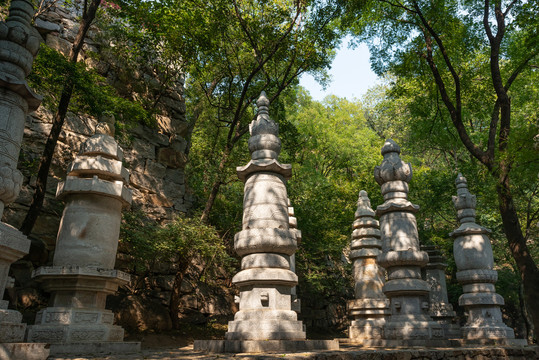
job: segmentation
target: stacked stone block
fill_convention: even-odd
[[[407,200],[408,184],[412,177],[412,167],[399,159],[400,147],[392,140],[387,140],[382,148],[382,154],[384,158],[381,165],[376,167],[374,173],[375,179],[381,188],[385,202],[377,208],[376,213],[379,217],[382,240],[383,253],[378,256],[378,263],[387,270],[388,280],[383,288],[383,292],[390,300],[391,315],[384,329],[384,337],[388,340],[397,340],[404,344],[419,345],[435,344],[435,341],[443,339],[443,332],[441,326],[432,320],[429,314],[429,287],[426,281],[422,279],[421,270],[428,262],[428,256],[426,252],[420,251],[420,247],[415,214],[420,208]]]
[[[381,254],[382,244],[378,221],[374,219],[375,213],[371,207],[367,192],[361,190],[359,195],[353,228],[350,257],[353,265],[353,272],[355,284],[355,299],[348,302],[348,313],[353,319],[349,328],[349,339],[354,342],[369,344],[374,344],[383,338],[383,331],[389,312],[389,301],[382,291],[385,281],[385,270],[377,262],[377,256]]]

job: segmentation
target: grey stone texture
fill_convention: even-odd
[[[430,287],[429,299],[430,305],[429,309],[432,318],[442,326],[444,333],[444,337],[448,339],[456,339],[461,337],[461,332],[460,327],[456,322],[456,314],[448,300],[446,278],[445,270],[447,266],[442,255],[440,250],[435,245],[422,245],[420,249],[428,253],[429,261],[425,269],[425,278]]]
[[[429,287],[426,281],[422,279],[421,270],[428,264],[428,256],[426,252],[420,251],[420,246],[415,214],[420,208],[407,200],[408,184],[412,177],[412,170],[411,165],[403,162],[399,157],[400,147],[392,140],[386,140],[381,152],[384,158],[380,166],[376,167],[374,171],[375,179],[380,186],[385,202],[377,207],[376,214],[379,216],[383,253],[378,256],[378,263],[387,270],[388,280],[383,287],[383,292],[390,300],[390,307],[391,315],[384,328],[384,339],[406,341],[418,345],[425,344],[429,341],[443,339],[444,335],[441,325],[433,321],[429,314]]]
[[[382,339],[386,319],[389,315],[389,301],[382,291],[385,281],[386,272],[377,262],[377,256],[381,254],[382,247],[381,234],[379,228],[379,222],[374,218],[375,214],[371,207],[367,192],[361,189],[358,200],[350,247],[351,251],[349,257],[352,262],[355,286],[354,291],[355,299],[349,301],[347,305],[349,316],[353,318],[349,330],[349,340],[356,343],[371,342]]]
[[[471,342],[480,342],[486,339],[501,340],[514,339],[514,331],[503,323],[500,307],[504,305],[504,298],[496,292],[495,285],[497,278],[497,271],[493,269],[494,263],[492,248],[488,235],[491,231],[475,223],[476,211],[476,197],[468,191],[466,178],[459,173],[456,180],[457,196],[453,196],[453,200],[460,226],[450,234],[454,239],[454,245],[453,249],[457,270],[456,276],[458,281],[463,287],[463,293],[459,299],[459,305],[464,307],[467,314],[466,324],[462,328],[462,334],[464,339]]]
[[[278,135],[278,126],[269,116],[269,100],[263,91],[257,101],[258,110],[257,117],[250,125],[250,138],[248,142],[251,159],[246,166],[237,168],[238,177],[245,183],[244,193],[242,230],[235,235],[234,249],[242,258],[240,271],[231,280],[239,289],[237,300],[239,310],[228,324],[225,340],[195,341],[195,348],[207,351],[220,352],[298,351],[312,349],[338,348],[338,341],[308,341],[302,322],[297,320],[297,314],[293,307],[293,288],[298,284],[298,278],[292,270],[291,258],[297,250],[300,233],[296,228],[286,191],[286,181],[291,175],[291,166],[278,161],[281,145]]]
[[[185,116],[182,75],[178,71],[178,79],[166,89],[161,101],[157,105],[158,116],[155,126],[141,125],[135,128],[122,129],[116,136],[124,149],[123,162],[131,170],[130,181],[133,193],[133,208],[142,210],[148,217],[161,223],[171,221],[180,213],[185,212],[190,208],[193,199],[188,189],[184,170],[187,147],[186,137],[189,129]],[[30,274],[39,266],[52,264],[63,205],[55,196],[58,183],[65,180],[66,172],[75,172],[78,165],[73,162],[82,144],[93,135],[99,121],[94,117],[84,114],[68,112],[65,123],[56,147],[47,184],[44,205],[31,235],[31,259],[18,260],[15,264],[17,281],[16,286],[10,293],[20,304],[28,299],[23,295],[30,292],[37,293],[37,301],[30,306],[25,306],[24,318],[33,318],[32,309],[47,302],[46,295],[38,290],[39,286]],[[31,112],[19,122],[21,131],[25,130],[21,148],[19,168],[22,174],[20,181],[22,188],[16,200],[6,206],[2,220],[18,229],[25,217],[35,189],[37,166],[52,125],[54,110],[41,106],[37,111]],[[71,7],[61,0],[54,3],[50,9],[38,17],[35,22],[37,45],[41,41],[65,54],[70,50],[81,14],[76,6]],[[119,90],[127,88],[125,82],[120,81],[120,72],[125,70],[107,53],[109,44],[98,27],[92,24],[79,59],[118,86]],[[145,284],[153,284],[158,277],[175,274],[172,262],[159,264],[159,270],[150,274],[148,281],[137,282],[151,298],[161,303],[165,311],[171,292],[157,286],[147,289]],[[117,259],[119,269],[128,270],[130,265],[121,247]],[[102,169],[94,168],[96,172],[103,170],[109,171],[112,164],[107,158],[103,158]],[[155,88],[147,88],[148,92],[156,92],[163,87],[157,82],[147,82]],[[146,95],[131,91],[123,95],[142,97]],[[4,71],[0,71],[0,82],[3,78]],[[1,110],[0,119],[7,112]],[[75,168],[67,169],[71,162]],[[19,83],[18,90],[22,89]]]
[[[292,309],[292,289],[297,283],[297,276],[290,269],[290,256],[294,254],[298,246],[297,241],[298,230],[290,229],[289,208],[285,182],[291,176],[291,165],[281,165],[277,159],[281,148],[277,124],[269,118],[268,111],[269,101],[263,92],[257,102],[258,110],[257,119],[250,124],[249,150],[252,158],[247,166],[238,168],[238,176],[245,182],[243,228],[235,237],[235,250],[242,258],[242,267],[240,272],[235,275],[232,281],[239,287],[239,311],[235,314],[234,321],[229,322],[228,331],[225,336],[227,340],[304,340],[306,336],[301,322],[297,320],[297,314]]]
[[[106,296],[115,293],[119,285],[127,284],[130,280],[130,275],[114,269],[121,219],[121,210],[131,205],[131,192],[127,187],[129,177],[126,169],[122,165],[123,152],[112,136],[114,128],[102,124],[96,127],[96,134],[84,143],[78,156],[71,165],[65,182],[58,184],[57,197],[66,203],[61,222],[52,266],[39,267],[34,273],[34,278],[42,283],[43,289],[51,294],[50,306],[39,311],[36,316],[35,325],[28,327],[27,339],[31,342],[44,342],[58,344],[54,349],[73,348],[77,354],[83,353],[88,346],[92,349],[101,347],[100,343],[123,342],[124,330],[113,324],[113,313],[105,308]],[[137,351],[141,344],[134,343],[130,345],[118,345]],[[79,343],[94,344],[83,347],[72,345]]]
[[[26,77],[30,72],[34,58],[39,48],[40,36],[31,24],[34,11],[32,3],[26,0],[15,0],[11,3],[7,20],[0,23],[0,216],[4,213],[4,206],[14,201],[20,193],[23,177],[17,166],[24,129],[25,118],[28,112],[36,110],[42,99],[30,89],[26,81]],[[9,282],[8,273],[11,264],[29,252],[30,241],[15,228],[3,222],[0,225],[0,299],[3,298],[4,292]],[[24,337],[26,325],[22,323],[22,315],[17,311],[8,309],[8,302],[0,300],[0,347],[6,346],[6,352],[12,356],[18,356],[12,352],[24,349],[23,345],[5,345],[1,343],[20,343]],[[43,351],[41,358],[46,358],[46,352],[42,344],[35,346],[37,352]]]

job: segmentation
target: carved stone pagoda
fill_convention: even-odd
[[[244,191],[244,208],[242,229],[235,237],[235,251],[242,257],[241,270],[234,276],[232,281],[239,289],[239,311],[235,314],[234,321],[229,322],[225,340],[205,341],[195,341],[195,349],[217,352],[252,352],[295,351],[321,349],[338,349],[338,340],[306,340],[306,334],[302,322],[297,320],[297,314],[292,307],[293,298],[292,289],[297,285],[298,279],[296,275],[291,269],[291,259],[298,247],[298,230],[290,227],[289,209],[286,184],[291,175],[291,165],[281,164],[278,160],[281,147],[281,142],[278,136],[278,126],[268,115],[269,100],[263,91],[257,101],[258,111],[257,118],[250,125],[250,138],[248,142],[251,160],[246,166],[237,168],[238,176],[245,184]]]
[[[116,292],[119,285],[130,282],[130,275],[114,269],[121,221],[121,211],[130,205],[132,196],[127,186],[129,179],[129,173],[122,165],[123,151],[113,138],[114,122],[101,122],[96,127],[96,134],[87,140],[82,146],[79,154],[68,168],[68,174],[65,182],[58,184],[57,197],[66,203],[60,225],[52,266],[38,268],[33,276],[42,283],[44,290],[51,293],[50,306],[37,313],[35,325],[28,327],[28,341],[51,343],[51,354],[78,354],[108,352],[135,352],[140,350],[140,343],[123,343],[124,331],[121,327],[113,325],[113,313],[105,308],[106,296]]]
[[[379,264],[385,268],[388,274],[388,280],[383,288],[383,292],[390,300],[390,307],[391,315],[384,329],[384,337],[388,340],[397,340],[387,344],[404,345],[445,345],[443,331],[440,324],[433,321],[429,314],[429,287],[426,281],[422,279],[421,270],[428,264],[428,256],[426,252],[420,251],[420,247],[415,214],[420,208],[407,200],[408,184],[412,177],[412,170],[411,165],[403,162],[399,157],[400,147],[392,140],[386,140],[381,152],[384,158],[380,166],[376,167],[374,171],[375,180],[381,187],[381,191],[385,201],[382,205],[378,206],[376,212],[380,220],[383,253],[377,257]]]
[[[495,285],[498,277],[497,272],[494,268],[494,261],[492,247],[488,235],[491,231],[475,223],[476,211],[476,197],[468,191],[466,178],[459,173],[456,180],[457,196],[453,196],[453,202],[457,212],[457,217],[460,223],[460,227],[450,234],[454,239],[454,254],[457,270],[456,276],[458,281],[463,287],[463,293],[459,299],[459,305],[464,307],[467,314],[466,324],[462,327],[463,339],[469,342],[488,343],[517,343],[522,342],[514,339],[514,331],[504,324],[500,307],[504,305],[504,298],[496,292]]]
[[[366,191],[361,190],[357,204],[351,242],[351,251],[349,257],[353,265],[353,273],[355,284],[355,299],[348,302],[347,306],[349,314],[353,319],[349,328],[349,338],[350,342],[368,345],[377,345],[383,338],[383,332],[389,312],[389,301],[382,291],[385,281],[386,272],[377,262],[377,256],[381,254],[382,244],[378,221],[374,219],[375,212],[373,211]]]

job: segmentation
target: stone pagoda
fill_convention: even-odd
[[[411,165],[403,162],[399,157],[400,147],[392,140],[386,140],[381,152],[384,158],[380,166],[376,167],[374,171],[375,180],[381,187],[381,191],[385,201],[382,205],[378,206],[376,212],[380,220],[383,253],[377,257],[379,264],[385,268],[388,274],[388,280],[383,288],[383,292],[390,300],[391,315],[384,329],[384,337],[388,340],[388,345],[416,345],[421,346],[438,345],[445,345],[441,325],[433,321],[429,314],[429,287],[426,281],[422,279],[421,270],[428,264],[428,256],[426,252],[420,251],[420,247],[415,214],[420,208],[407,200],[408,184],[412,177],[412,170]]]
[[[453,196],[453,202],[457,212],[457,217],[460,223],[460,227],[450,234],[454,239],[454,254],[457,270],[456,276],[458,281],[463,287],[463,293],[459,299],[459,305],[464,307],[467,314],[466,324],[462,328],[463,337],[465,341],[483,343],[514,343],[520,340],[514,340],[514,331],[503,323],[500,307],[505,304],[502,296],[496,293],[495,284],[497,280],[497,271],[493,269],[494,265],[493,253],[489,237],[490,230],[482,227],[475,223],[475,217],[476,197],[468,191],[466,178],[459,173],[456,180],[457,196]]]
[[[431,245],[422,245],[420,249],[428,253],[429,261],[425,269],[425,278],[430,287],[430,293],[429,297],[430,307],[430,314],[434,321],[438,322],[442,327],[444,331],[444,338],[451,339],[456,339],[461,337],[460,326],[455,322],[456,318],[456,314],[448,300],[446,278],[445,271],[447,267],[445,260],[437,246]]]
[[[338,341],[307,341],[302,322],[297,320],[297,314],[292,308],[292,288],[297,285],[298,279],[296,275],[291,269],[291,258],[297,250],[298,242],[298,230],[290,228],[289,211],[286,182],[291,177],[291,165],[281,164],[278,160],[281,144],[278,134],[278,126],[268,115],[269,100],[263,91],[257,101],[258,111],[257,118],[250,125],[250,138],[248,142],[251,160],[246,166],[237,168],[239,178],[245,183],[244,192],[244,208],[242,229],[235,237],[235,251],[242,257],[241,271],[236,274],[232,281],[239,289],[239,311],[235,314],[234,321],[229,322],[225,341],[195,341],[195,349],[219,352],[248,352],[293,351],[319,349],[338,349]]]
[[[60,225],[52,266],[38,268],[33,275],[42,285],[44,290],[51,293],[50,306],[37,313],[35,325],[28,328],[28,342],[51,342],[51,354],[78,354],[108,352],[128,352],[139,351],[141,343],[123,343],[124,332],[121,327],[113,325],[113,313],[105,308],[106,296],[116,292],[119,285],[130,282],[130,275],[114,269],[121,219],[121,211],[130,205],[132,197],[131,192],[127,187],[129,180],[129,173],[122,165],[123,152],[113,137],[114,125],[110,118],[108,122],[101,122],[96,127],[96,133],[83,144],[79,154],[69,166],[66,180],[58,185],[57,198],[64,200],[65,206]]]
[[[6,22],[0,22],[0,218],[5,206],[16,199],[20,191],[23,178],[22,174],[17,170],[17,166],[27,113],[34,111],[40,106],[41,98],[30,89],[26,81],[26,76],[30,73],[33,61],[38,51],[41,38],[39,34],[31,24],[34,13],[32,2],[25,0],[12,0]],[[29,345],[17,344],[23,341],[27,324],[22,324],[22,315],[17,311],[8,309],[8,302],[2,299],[7,285],[13,281],[8,276],[10,265],[28,253],[30,246],[30,241],[15,228],[1,221],[0,226],[0,345],[3,355],[11,358],[44,359],[48,356],[48,351],[43,344],[33,344]]]
[[[360,343],[367,345],[378,345],[383,337],[383,331],[389,312],[389,301],[382,291],[385,281],[385,270],[377,262],[377,256],[381,254],[382,244],[379,223],[374,217],[375,213],[372,208],[366,191],[360,190],[352,233],[350,259],[353,265],[353,273],[355,284],[355,299],[348,302],[347,306],[349,314],[353,319],[349,328],[349,342]]]

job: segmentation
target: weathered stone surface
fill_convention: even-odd
[[[32,2],[24,0],[13,0],[11,4],[6,22],[0,22],[0,201],[0,219],[3,214],[5,205],[14,201],[19,194],[23,181],[23,175],[17,168],[20,150],[25,124],[25,119],[28,112],[36,110],[42,100],[27,86],[26,77],[31,69],[33,61],[39,47],[40,36],[31,23],[34,12]],[[14,227],[4,223],[0,223],[0,300],[8,284],[14,280],[8,277],[9,266],[15,261],[29,252],[30,241]],[[22,315],[18,312],[7,309],[8,301],[0,301],[0,343],[16,343],[23,340],[26,324],[22,324]]]
[[[381,252],[382,243],[380,237],[379,223],[374,218],[375,213],[371,208],[370,201],[366,192],[362,190],[359,195],[351,242],[351,251],[349,257],[353,265],[353,272],[355,283],[355,299],[347,302],[348,313],[353,320],[349,329],[349,340],[358,343],[383,338],[386,320],[389,315],[389,301],[382,291],[385,281],[385,270],[377,262],[376,258]]]
[[[225,341],[202,342],[197,345],[204,349],[221,352],[236,351],[259,351],[263,350],[288,351],[304,349],[315,344],[305,340],[306,336],[302,323],[297,320],[297,313],[292,310],[292,289],[297,283],[297,276],[290,269],[291,262],[289,256],[294,254],[297,248],[298,229],[290,229],[289,204],[284,181],[289,175],[290,167],[281,165],[276,159],[280,150],[277,124],[269,118],[268,111],[269,101],[263,92],[257,102],[258,110],[257,119],[250,124],[250,135],[249,148],[252,159],[247,166],[238,169],[238,175],[245,183],[243,230],[235,236],[235,250],[243,257],[242,270],[235,275],[232,282],[239,287],[240,293],[238,298],[239,310],[234,317],[234,321],[229,322]],[[276,139],[277,146],[266,141],[264,136],[259,135],[266,135]],[[329,347],[328,343],[320,347]]]
[[[456,322],[456,314],[448,300],[445,270],[447,266],[439,249],[435,246],[426,246],[421,246],[422,250],[427,252],[429,257],[429,262],[426,267],[425,276],[426,274],[426,280],[430,287],[429,299],[430,305],[430,311],[431,317],[441,325],[444,332],[445,338],[452,339],[456,339],[461,337],[461,332],[460,327]]]
[[[157,158],[160,163],[170,168],[176,169],[184,167],[187,161],[185,154],[183,152],[177,151],[172,148],[159,148]]]
[[[41,283],[44,290],[51,293],[52,298],[48,307],[39,311],[36,317],[35,325],[29,327],[27,337],[30,342],[45,342],[65,345],[54,350],[82,352],[86,349],[99,349],[102,343],[119,343],[123,341],[124,332],[122,328],[113,324],[113,315],[111,311],[104,308],[106,296],[115,293],[119,285],[125,285],[130,279],[128,274],[112,269],[115,263],[121,219],[121,209],[131,203],[131,191],[125,187],[128,177],[119,160],[122,151],[112,137],[101,132],[102,127],[96,126],[96,135],[90,138],[81,147],[81,153],[69,170],[72,176],[68,176],[65,183],[59,183],[57,194],[65,199],[66,203],[59,232],[52,266],[38,268],[33,275]],[[101,158],[102,155],[111,156],[108,160]],[[91,343],[94,345],[77,345],[79,343]]]
[[[408,184],[412,177],[412,166],[403,162],[399,157],[400,147],[392,140],[386,140],[381,152],[384,157],[381,165],[376,167],[374,171],[375,180],[380,185],[385,202],[377,208],[376,213],[380,218],[380,225],[383,253],[378,256],[378,263],[387,270],[388,280],[383,288],[383,292],[390,300],[391,315],[384,328],[384,338],[388,340],[413,341],[442,340],[444,335],[440,324],[433,321],[429,314],[429,285],[422,279],[421,270],[428,262],[428,257],[427,253],[420,251],[420,246],[415,215],[419,208],[407,200]]]
[[[487,339],[514,339],[514,331],[503,323],[500,306],[505,305],[502,296],[496,293],[495,284],[497,280],[497,273],[493,268],[494,262],[491,244],[488,235],[491,231],[480,226],[475,223],[475,215],[476,197],[468,191],[466,179],[460,174],[456,178],[457,196],[453,196],[453,202],[457,211],[457,217],[460,223],[460,227],[449,235],[455,238],[453,250],[457,269],[457,279],[463,286],[464,293],[459,299],[459,304],[467,310],[467,321],[462,330],[464,339],[471,342]]]

